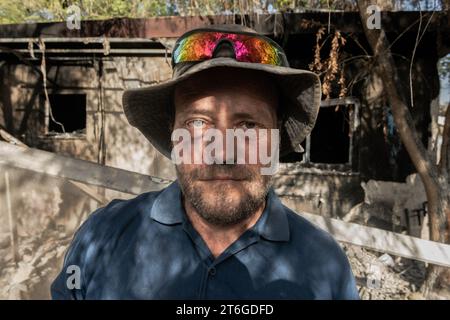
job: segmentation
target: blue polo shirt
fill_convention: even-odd
[[[331,236],[283,205],[272,189],[268,195],[265,209],[256,224],[231,245],[219,256],[215,258],[188,219],[182,205],[180,187],[176,181],[162,191],[145,193],[131,200],[114,200],[105,207],[96,210],[78,230],[65,257],[62,270],[51,286],[52,299],[359,299],[351,268],[343,251]]]

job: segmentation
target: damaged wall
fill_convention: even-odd
[[[169,79],[172,72],[165,58],[114,57],[101,60],[88,61],[82,66],[64,66],[47,62],[48,91],[49,95],[81,94],[86,96],[86,128],[83,134],[47,134],[43,117],[45,110],[45,96],[33,68],[22,64],[6,65],[1,70],[1,79],[6,85],[1,87],[6,91],[1,97],[3,105],[10,99],[11,116],[2,115],[0,122],[9,132],[16,134],[35,86],[38,84],[39,93],[32,105],[26,128],[21,136],[22,140],[30,146],[73,156],[79,158],[146,174],[172,178],[174,174],[169,161],[163,158],[138,131],[129,125],[122,111],[122,93],[124,89],[152,84]],[[12,121],[7,120],[12,117]]]

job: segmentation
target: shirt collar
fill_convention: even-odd
[[[289,241],[290,235],[288,220],[285,208],[278,197],[275,193],[272,187],[267,195],[266,206],[261,217],[255,226],[255,230],[264,238],[268,240],[275,241]]]
[[[261,217],[254,227],[254,230],[267,240],[276,241],[289,241],[290,234],[288,221],[285,209],[279,198],[271,188],[268,194],[265,208]],[[177,181],[173,181],[170,185],[157,195],[150,212],[151,218],[163,224],[169,225],[180,224],[185,220],[185,212],[182,204],[181,189]]]
[[[163,224],[171,225],[176,224],[182,223],[184,221],[185,213],[182,204],[181,190],[178,184],[178,181],[176,180],[163,190],[158,195],[154,201],[150,214],[151,218]]]

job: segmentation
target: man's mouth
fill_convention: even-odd
[[[216,176],[203,179],[198,179],[201,181],[243,181],[243,179],[239,178],[231,177],[233,176],[219,175],[221,176]]]

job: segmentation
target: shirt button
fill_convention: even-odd
[[[212,267],[208,269],[208,272],[210,276],[214,276],[216,273],[216,268]]]

